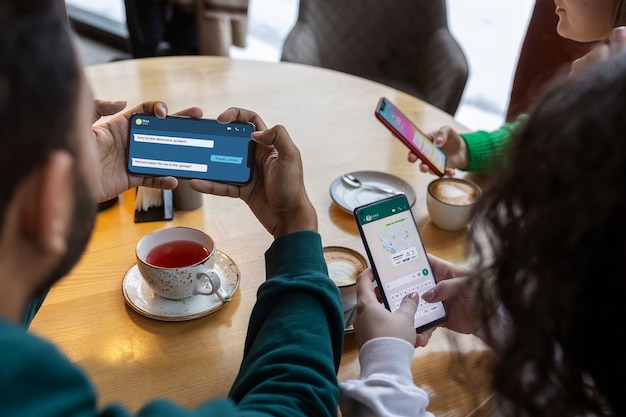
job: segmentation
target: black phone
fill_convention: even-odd
[[[431,139],[416,126],[390,101],[386,97],[380,98],[375,111],[375,116],[424,163],[437,175],[440,177],[444,176],[447,158],[445,153],[440,149],[435,146]]]
[[[420,295],[437,284],[407,197],[403,194],[399,194],[355,208],[354,216],[385,307],[392,312],[398,309],[401,302],[406,295],[416,292]],[[420,298],[414,322],[417,333],[444,322],[448,318],[443,302],[427,303]]]
[[[202,119],[179,116],[170,116],[159,118],[153,115],[136,113],[131,117],[128,159],[128,172],[135,174],[158,176],[171,176],[188,179],[200,179],[239,184],[249,183],[252,178],[256,144],[250,136],[255,129],[254,124],[238,122],[232,123],[222,123],[212,119]]]

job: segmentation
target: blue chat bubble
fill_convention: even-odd
[[[212,161],[210,162],[215,162],[233,164],[242,164],[243,158],[241,157],[228,156],[220,155],[211,155],[210,160]]]

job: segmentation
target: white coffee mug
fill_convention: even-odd
[[[473,208],[481,195],[481,189],[477,184],[469,180],[463,178],[449,177],[443,177],[433,181],[428,185],[427,192],[427,208],[432,222],[440,228],[449,231],[458,231],[464,229],[468,225],[471,218]]]
[[[223,301],[229,301],[231,297],[221,287],[221,281],[219,275],[214,269],[214,262],[216,249],[213,239],[205,233],[199,230],[183,227],[172,227],[157,230],[146,235],[138,243],[136,247],[136,256],[138,268],[141,274],[155,294],[167,299],[180,300],[196,295],[211,295],[216,294]]]

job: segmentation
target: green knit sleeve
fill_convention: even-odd
[[[517,127],[528,115],[522,114],[513,122],[507,123],[497,130],[488,132],[486,131],[478,131],[460,135],[465,141],[467,145],[469,161],[465,171],[488,175],[494,174],[500,168],[506,166],[506,148],[511,139],[512,133]]]

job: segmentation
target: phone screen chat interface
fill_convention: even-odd
[[[416,148],[420,149],[425,156],[434,164],[439,171],[443,172],[445,169],[445,162],[446,158],[444,152],[435,146],[431,140],[416,129],[414,125],[410,122],[402,112],[389,101],[385,101],[385,105],[380,111],[381,116],[386,120],[404,137],[410,140]]]
[[[253,126],[244,124],[223,124],[213,120],[170,117],[162,119],[153,116],[137,115],[131,119],[131,128],[129,152],[129,170],[136,173],[187,178],[198,178],[237,182],[246,182],[250,176],[250,168],[248,164],[248,154]]]
[[[357,213],[367,244],[389,307],[392,312],[398,309],[403,298],[410,293],[416,292],[420,295],[435,285],[435,280],[416,225],[407,200],[398,198],[389,200],[381,204],[366,207]],[[415,321],[416,328],[436,319],[442,318],[445,314],[442,303],[427,303],[420,299]]]

